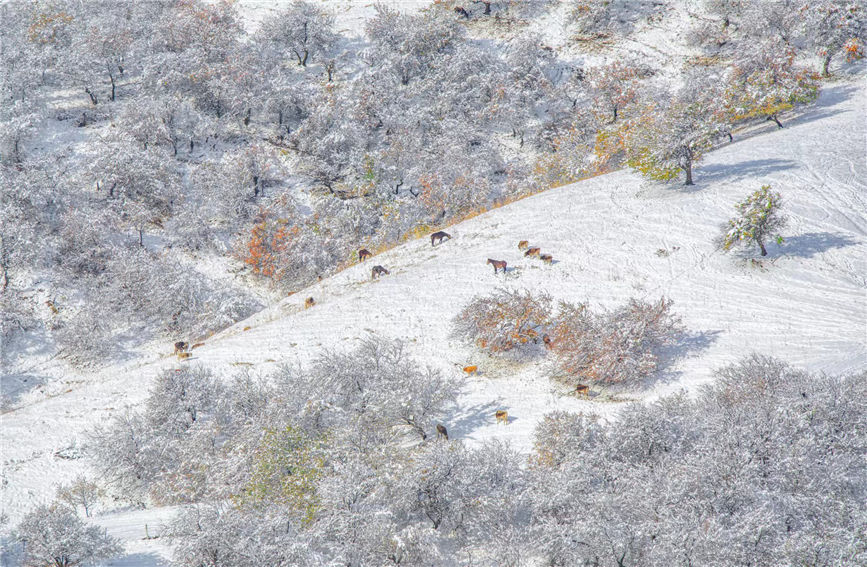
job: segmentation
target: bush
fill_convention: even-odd
[[[627,384],[637,382],[654,372],[658,365],[657,349],[661,346],[671,343],[682,330],[679,318],[671,313],[672,301],[662,298],[654,304],[630,298],[628,305],[607,313],[592,313],[585,304],[574,305],[566,303],[561,304],[556,324],[552,327],[550,347],[555,356],[560,378],[570,381],[610,384]]]
[[[23,565],[30,567],[42,567],[47,565],[62,567],[92,563],[115,557],[123,552],[119,540],[104,533],[102,528],[95,526],[89,526],[80,520],[72,509],[56,503],[49,506],[45,505],[38,507],[25,516],[15,531],[16,539],[27,542]]]
[[[487,296],[476,296],[453,320],[453,335],[458,338],[472,341],[479,347],[491,353],[505,352],[530,342],[536,342],[544,328],[548,325],[551,318],[551,298],[546,294],[536,297],[532,296],[529,291],[512,291],[501,289]]]

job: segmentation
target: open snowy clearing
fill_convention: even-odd
[[[630,298],[671,298],[691,337],[672,354],[672,362],[644,389],[619,394],[622,398],[649,399],[709,381],[715,369],[753,351],[777,356],[806,369],[838,373],[867,366],[867,180],[865,157],[867,92],[862,81],[828,84],[816,106],[778,131],[770,122],[764,132],[715,150],[697,167],[695,187],[648,183],[632,172],[621,171],[545,192],[448,228],[454,238],[432,249],[427,237],[408,243],[341,272],[210,338],[186,364],[205,365],[224,375],[247,368],[264,373],[278,364],[306,363],[324,349],[350,349],[368,335],[404,338],[417,360],[445,372],[463,374],[459,367],[478,364],[481,375],[468,377],[457,405],[442,419],[452,437],[472,444],[493,438],[507,440],[523,451],[530,451],[534,426],[547,411],[563,409],[613,415],[619,403],[580,400],[562,393],[545,375],[545,357],[529,358],[520,363],[491,358],[449,338],[451,319],[471,297],[502,287],[551,293],[555,300],[588,301],[594,307],[616,307]],[[68,481],[88,465],[75,454],[88,428],[142,402],[159,369],[177,366],[169,345],[158,345],[164,354],[82,375],[72,375],[22,399],[0,418],[0,443],[3,452],[2,509],[13,525],[33,506],[50,501],[57,483]],[[784,246],[771,245],[761,267],[713,249],[720,225],[733,214],[733,204],[766,183],[782,193],[790,221]],[[144,540],[144,523],[157,526],[169,509],[108,514],[99,521],[128,543],[128,554],[115,565],[155,565],[169,553],[164,539]],[[555,257],[553,266],[523,257],[516,243],[525,239]],[[495,276],[486,258],[507,260],[511,271]],[[380,263],[392,274],[371,282],[370,268]],[[493,413],[506,408],[512,422],[497,426]],[[304,310],[305,297],[316,299],[315,307]]]

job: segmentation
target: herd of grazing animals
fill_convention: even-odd
[[[518,244],[519,250],[524,250],[524,257],[535,257],[549,264],[553,264],[553,257],[549,254],[542,254],[540,247],[531,247],[528,240],[521,240]],[[191,350],[203,346],[205,343],[195,343],[191,348],[189,343],[184,341],[176,341],[174,345],[174,354],[181,360],[186,360],[192,357]],[[434,247],[446,240],[451,240],[452,236],[444,231],[438,231],[431,234],[431,246]],[[495,275],[500,269],[504,274],[507,269],[507,262],[502,260],[496,260],[488,258],[487,263],[493,266]],[[391,274],[386,268],[380,265],[375,265],[371,270],[371,280],[382,276]],[[496,410],[495,415],[496,423],[509,424],[508,412],[504,410]],[[374,255],[369,250],[363,248],[357,251],[358,258],[361,263]],[[579,384],[574,392],[585,397],[589,397],[589,386]],[[436,428],[439,438],[449,439],[446,427],[437,423]],[[463,371],[469,376],[478,373],[478,366],[472,365],[463,367]],[[304,304],[305,309],[315,306],[315,301],[313,297],[307,297]],[[542,338],[545,347],[550,349],[551,339],[546,333]],[[250,330],[249,325],[242,330]],[[321,275],[318,280],[322,280]]]

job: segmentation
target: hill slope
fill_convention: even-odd
[[[544,358],[519,364],[492,359],[450,339],[450,320],[471,297],[500,287],[546,291],[557,300],[588,301],[594,306],[613,307],[632,297],[652,299],[669,296],[693,337],[661,375],[632,397],[649,399],[711,380],[713,370],[752,351],[778,356],[797,366],[836,373],[866,366],[865,327],[867,320],[867,170],[864,153],[867,94],[862,83],[829,85],[816,106],[781,130],[771,128],[709,154],[697,170],[695,188],[650,184],[631,172],[621,171],[552,190],[479,216],[448,229],[454,238],[433,250],[427,238],[407,243],[317,284],[211,338],[190,361],[228,374],[248,365],[260,372],[280,363],[306,362],[324,349],[348,349],[369,334],[404,338],[419,361],[455,374],[466,364],[478,364],[482,376],[469,378],[455,408],[443,419],[451,436],[471,443],[490,438],[507,439],[524,451],[530,448],[534,426],[544,413],[559,408],[611,414],[619,404],[584,401],[561,395],[544,374]],[[141,402],[158,370],[178,363],[164,356],[69,378],[24,400],[1,418],[0,439],[3,449],[2,508],[14,525],[28,509],[51,498],[54,486],[83,470],[87,460],[63,460],[55,453],[85,442],[83,434],[89,427]],[[736,202],[765,183],[782,192],[790,221],[784,246],[771,245],[763,269],[715,251],[712,241]],[[525,238],[558,260],[551,267],[522,257],[515,244]],[[506,260],[515,270],[495,276],[486,258]],[[508,427],[496,426],[493,411],[506,408],[513,420]],[[369,281],[373,264],[385,265],[392,273],[377,281]],[[315,297],[315,307],[303,310],[304,297]],[[665,258],[656,254],[658,248],[673,251]]]

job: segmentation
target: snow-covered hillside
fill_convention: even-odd
[[[480,375],[465,378],[460,400],[442,419],[453,437],[471,443],[498,437],[528,452],[535,425],[545,412],[562,408],[614,416],[620,403],[579,400],[561,392],[544,376],[544,357],[521,362],[492,358],[450,338],[450,320],[471,297],[500,287],[549,292],[555,300],[588,301],[594,306],[613,307],[632,297],[651,299],[668,296],[691,334],[662,373],[640,390],[617,393],[621,398],[650,399],[684,388],[690,390],[711,379],[715,369],[753,351],[776,356],[805,369],[838,373],[867,367],[867,165],[865,159],[867,97],[863,78],[827,85],[817,105],[779,129],[768,127],[710,153],[697,169],[695,187],[648,183],[634,173],[621,171],[544,192],[448,228],[454,238],[433,249],[427,237],[407,243],[343,271],[210,338],[186,364],[207,366],[227,374],[245,367],[261,373],[279,364],[305,363],[324,349],[348,350],[368,335],[404,338],[417,359],[446,373],[462,375],[461,366],[478,364]],[[86,459],[75,459],[88,428],[141,403],[156,372],[178,364],[166,343],[161,357],[107,368],[93,374],[71,375],[42,391],[31,392],[0,417],[0,446],[3,454],[2,509],[13,526],[29,508],[50,500],[56,487],[87,468]],[[761,265],[716,251],[713,242],[737,201],[766,183],[782,193],[790,221],[783,246],[771,245]],[[135,543],[134,555],[118,565],[152,565],[166,549],[164,540],[138,541],[145,533],[129,523],[159,523],[158,514],[138,513],[101,518],[100,523]],[[525,239],[556,258],[552,266],[522,256],[516,243]],[[495,275],[486,258],[508,261],[510,272]],[[390,275],[371,282],[370,269],[376,263],[390,269]],[[512,420],[507,426],[496,424],[493,413],[506,408]],[[317,305],[304,310],[304,299],[313,296]]]

